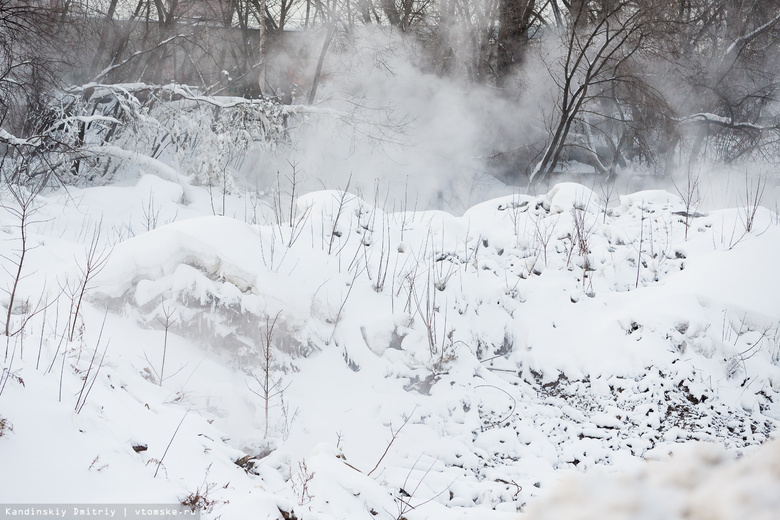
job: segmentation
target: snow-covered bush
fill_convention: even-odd
[[[188,86],[133,84],[102,85],[91,84],[70,88],[53,96],[40,112],[40,134],[71,154],[69,162],[52,169],[58,180],[66,185],[109,179],[119,168],[137,163],[132,157],[146,157],[174,167],[195,184],[218,187],[225,192],[233,190],[233,179],[247,154],[258,151],[272,151],[286,140],[286,124],[289,108],[267,100],[202,96]],[[40,151],[50,153],[54,146],[48,146]]]

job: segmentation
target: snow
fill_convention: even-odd
[[[780,480],[780,442],[772,441],[750,456],[735,461],[721,448],[712,444],[702,443],[677,450],[670,460],[649,462],[638,470],[624,475],[589,475],[586,479],[581,475],[567,480],[552,494],[534,505],[525,517],[534,520],[566,518],[574,520],[595,519],[690,519],[694,520],[744,518],[770,520],[776,517],[780,501],[777,491]]]
[[[480,203],[458,217],[441,211],[392,212],[393,203],[378,204],[335,190],[308,193],[291,202],[269,201],[259,212],[248,212],[249,194],[215,193],[160,161],[116,149],[137,167],[136,175],[108,186],[59,189],[40,194],[29,230],[31,245],[10,318],[25,331],[7,339],[0,388],[0,416],[8,425],[0,437],[0,503],[178,503],[196,491],[208,495],[203,518],[282,518],[281,511],[304,519],[385,518],[391,519],[630,518],[771,518],[777,509],[778,444],[772,441],[780,415],[780,283],[775,273],[780,247],[778,216],[762,208],[751,231],[744,230],[745,209],[724,209],[693,217],[686,241],[681,199],[663,190],[626,194],[610,209],[588,187],[561,183],[545,194],[509,196]],[[6,210],[1,214],[3,267],[12,274],[20,246],[20,223]],[[77,288],[93,239],[108,259],[86,286],[84,302],[76,315]],[[262,384],[268,370],[268,423]],[[5,316],[11,291],[0,296]]]
[[[0,141],[8,144],[14,146],[34,146],[38,143],[36,139],[31,140],[19,138],[9,133],[7,130],[0,128]]]
[[[87,151],[99,156],[104,155],[111,156],[119,159],[130,160],[139,164],[139,165],[150,169],[157,175],[168,181],[178,182],[184,185],[189,184],[189,180],[180,174],[173,168],[158,160],[140,153],[126,150],[120,147],[111,145],[104,145],[90,148]]]

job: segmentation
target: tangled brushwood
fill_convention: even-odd
[[[141,165],[170,180],[176,180],[178,175],[168,164],[175,163],[183,176],[195,184],[232,189],[232,177],[240,168],[245,157],[254,152],[272,149],[284,143],[286,119],[294,110],[271,101],[234,98],[208,98],[187,86],[133,84],[129,85],[93,85],[71,88],[51,94],[37,112],[29,116],[35,118],[33,136],[22,140],[5,131],[0,136],[0,141],[6,145],[3,166],[5,177],[12,182],[49,184],[53,181],[67,185],[110,181],[122,167]]]

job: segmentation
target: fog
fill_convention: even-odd
[[[115,146],[156,159],[198,184],[216,182],[224,190],[250,190],[269,195],[281,190],[298,194],[325,188],[346,188],[392,208],[442,209],[458,214],[479,201],[508,193],[545,193],[557,182],[574,181],[616,196],[644,189],[664,189],[682,194],[686,185],[695,184],[697,206],[707,208],[744,203],[749,185],[766,182],[762,203],[776,206],[779,109],[776,93],[778,17],[768,20],[760,11],[736,11],[746,21],[734,28],[730,8],[697,34],[693,19],[670,26],[649,11],[628,9],[582,26],[543,9],[515,41],[506,40],[487,5],[474,6],[473,19],[446,19],[422,8],[415,20],[396,26],[375,13],[372,23],[359,23],[357,14],[340,10],[305,19],[308,29],[288,30],[304,21],[303,5],[293,4],[286,30],[279,19],[261,30],[258,14],[235,11],[230,19],[202,7],[142,2],[130,13],[124,3],[82,4],[77,2],[51,11],[12,11],[2,27],[7,72],[0,83],[6,102],[1,111],[6,144],[42,134],[61,155],[55,160],[40,160],[38,175],[54,176],[60,183],[111,182],[117,172],[129,170],[99,146]],[[501,54],[512,42],[511,66],[501,66]],[[108,88],[109,97],[93,97],[95,82]],[[281,5],[272,4],[269,13],[280,18]],[[638,39],[614,37],[637,30]],[[594,3],[588,16],[603,16]]]
[[[705,152],[696,162],[684,157],[691,145],[682,145],[674,166],[635,160],[617,167],[613,176],[606,175],[576,161],[562,163],[554,175],[540,176],[531,181],[528,174],[544,148],[557,107],[560,75],[555,68],[563,52],[560,38],[554,34],[541,38],[525,58],[524,67],[513,75],[504,89],[482,85],[460,75],[435,75],[421,45],[388,29],[365,27],[336,39],[326,53],[317,97],[311,113],[291,119],[291,143],[270,153],[257,154],[245,163],[242,175],[262,191],[285,183],[295,166],[299,191],[346,188],[391,209],[441,209],[458,214],[474,204],[495,196],[516,193],[546,193],[556,182],[577,181],[597,191],[608,191],[613,203],[621,195],[647,189],[663,189],[683,196],[690,177],[696,180],[696,205],[703,210],[745,204],[746,188],[766,181],[762,204],[773,209],[777,200],[777,173],[770,160],[753,160],[727,164],[710,159]],[[298,42],[296,51],[273,58],[271,69],[297,69],[299,77],[311,78],[322,46],[323,32],[315,32]],[[692,105],[675,82],[655,81],[656,93],[679,107]],[[293,103],[306,103],[307,84],[297,85]],[[682,135],[682,144],[694,140],[693,130]],[[659,68],[658,78],[666,77]]]
[[[388,31],[379,29],[364,29],[333,48],[327,55],[315,107],[333,109],[335,113],[307,116],[294,121],[294,138],[288,151],[256,158],[245,170],[246,175],[257,177],[261,185],[272,182],[277,170],[283,174],[291,169],[288,163],[295,163],[301,172],[307,189],[345,187],[349,179],[353,189],[373,197],[376,190],[389,201],[414,200],[420,209],[435,208],[458,212],[488,197],[512,192],[513,188],[496,179],[489,165],[491,156],[524,144],[521,137],[530,128],[542,128],[543,111],[539,103],[526,98],[512,98],[494,89],[424,71],[416,61],[420,49]],[[316,54],[316,47],[307,53]]]

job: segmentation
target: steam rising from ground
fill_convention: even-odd
[[[340,115],[311,117],[299,127],[294,150],[276,162],[263,158],[252,165],[249,175],[259,175],[260,185],[273,181],[277,168],[283,176],[290,168],[286,161],[295,162],[303,173],[308,189],[344,187],[351,175],[353,189],[372,199],[377,185],[381,200],[387,199],[392,208],[393,201],[408,200],[408,207],[444,209],[458,213],[477,202],[512,190],[488,174],[485,160],[495,153],[515,148],[528,138],[528,128],[543,126],[540,104],[502,95],[500,91],[424,71],[421,67],[417,48],[388,32],[366,29],[346,41],[335,42],[326,59],[315,106],[336,109]],[[310,63],[303,76],[312,77],[322,41],[318,41],[307,51]],[[294,103],[309,93],[301,91]]]
[[[315,114],[291,119],[291,147],[270,155],[256,156],[245,162],[244,174],[263,191],[289,185],[293,163],[298,174],[296,193],[349,186],[351,190],[390,209],[442,209],[458,214],[479,201],[506,194],[519,192],[546,193],[557,181],[572,180],[591,186],[595,192],[614,182],[613,196],[651,188],[666,189],[674,193],[685,189],[689,174],[699,178],[698,206],[713,208],[744,204],[746,183],[765,177],[771,178],[762,203],[773,209],[777,199],[773,169],[766,164],[728,167],[702,163],[691,168],[682,168],[671,178],[655,174],[651,166],[631,165],[618,169],[617,178],[607,180],[592,173],[592,168],[576,163],[563,164],[563,172],[528,185],[521,164],[511,162],[520,155],[526,162],[535,159],[545,146],[558,90],[549,68],[560,45],[551,37],[528,53],[522,74],[513,79],[511,88],[501,90],[480,85],[463,78],[445,77],[432,73],[423,47],[384,29],[366,27],[348,36],[336,36],[327,51],[315,102]],[[276,54],[268,66],[272,76],[289,78],[289,84],[277,88],[279,95],[288,95],[292,103],[306,103],[325,35],[321,33],[296,35],[286,52]],[[501,163],[502,152],[509,161]]]

